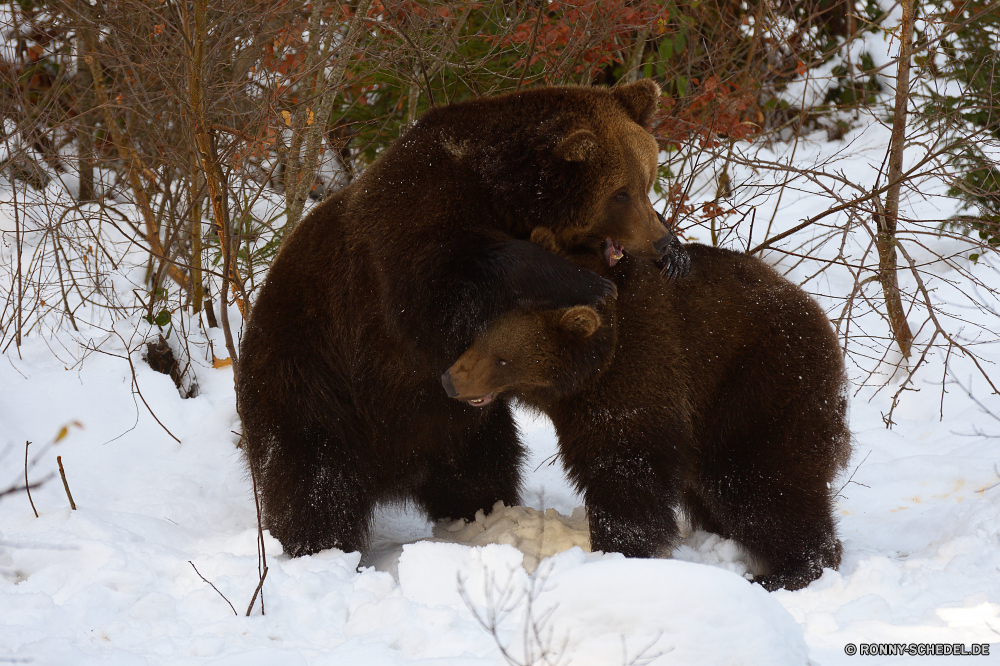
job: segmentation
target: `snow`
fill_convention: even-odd
[[[192,327],[190,341],[199,395],[183,401],[168,377],[153,372],[142,359],[143,344],[159,331],[135,316],[111,325],[100,312],[80,319],[79,333],[45,320],[0,359],[0,490],[23,481],[26,440],[30,480],[45,482],[31,492],[37,518],[24,491],[0,498],[0,662],[51,664],[375,665],[482,666],[506,663],[501,648],[520,664],[855,664],[953,664],[952,656],[866,658],[845,653],[847,643],[988,643],[993,656],[1000,654],[1000,415],[1000,405],[972,362],[956,349],[933,348],[911,382],[872,339],[886,334],[879,315],[861,303],[847,340],[855,453],[836,499],[844,562],[802,590],[769,593],[746,580],[753,568],[733,542],[688,529],[669,559],[627,560],[616,554],[590,553],[581,501],[554,460],[555,434],[545,417],[518,414],[530,455],[523,507],[503,507],[470,523],[432,525],[405,507],[386,507],[377,517],[373,547],[365,556],[333,550],[293,560],[282,555],[279,542],[264,533],[267,567],[262,596],[245,616],[262,570],[252,489],[241,459],[231,368],[212,368],[212,355],[225,356],[221,332]],[[824,169],[824,174],[790,180],[775,214],[782,175],[734,165],[734,205],[758,207],[753,242],[761,242],[773,214],[771,236],[871,187],[884,157],[889,131],[869,118],[833,144],[813,133],[793,143],[736,148],[750,158]],[[1000,288],[1000,260],[986,255],[976,265],[964,259],[973,247],[962,239],[913,234],[905,242],[946,325],[996,378],[998,299],[972,279]],[[856,279],[838,264],[819,274],[816,265],[773,251],[764,257],[817,297],[835,319]],[[927,178],[905,194],[903,214],[932,228],[956,210],[940,178]],[[784,247],[798,253],[859,261],[869,240],[861,231],[831,240],[819,226],[813,235],[794,235]],[[10,188],[0,182],[0,259],[12,265]],[[112,275],[111,285],[124,300],[143,278],[133,262]],[[918,355],[933,334],[918,303],[910,312]],[[78,510],[70,510],[55,462],[60,455]],[[746,226],[726,244],[743,248],[749,243]],[[901,270],[903,291],[916,289],[911,275]],[[923,150],[915,144],[905,156],[914,165]],[[45,241],[42,233],[27,234],[28,248]],[[0,294],[10,291],[10,275],[2,274]],[[958,257],[946,267],[937,255]]]
[[[597,666],[646,658],[663,664],[736,663],[806,664],[807,650],[801,630],[781,605],[759,587],[725,570],[672,560],[627,560],[619,555],[590,555],[577,546],[545,561],[535,578],[530,578],[521,566],[521,554],[510,546],[494,545],[471,549],[463,545],[422,542],[405,546],[399,567],[399,584],[405,597],[428,606],[456,607],[463,604],[485,621],[504,594],[509,593],[508,607],[525,608],[531,600],[531,622],[521,621],[508,649],[515,655],[551,655],[573,664]],[[732,655],[734,643],[741,646],[739,655]]]
[[[23,361],[11,355],[0,374],[2,418],[8,443],[58,429],[58,423],[79,421],[30,473],[36,479],[54,469],[53,454],[61,455],[78,510],[71,511],[58,478],[31,493],[40,516],[36,519],[24,493],[0,501],[0,598],[0,656],[46,663],[276,663],[401,663],[494,664],[498,657],[497,644],[473,616],[491,608],[485,585],[493,586],[493,601],[508,593],[497,635],[516,654],[522,654],[527,589],[539,588],[530,617],[545,619],[553,634],[528,646],[528,650],[556,649],[570,664],[613,664],[623,655],[661,655],[657,663],[745,663],[804,664],[807,650],[801,629],[773,596],[724,569],[671,560],[640,561],[584,552],[586,529],[581,511],[571,517],[524,507],[502,509],[474,523],[438,526],[436,540],[404,544],[396,561],[397,577],[370,567],[356,572],[360,554],[331,551],[293,560],[280,555],[280,544],[266,535],[269,571],[264,585],[266,615],[243,616],[257,579],[256,518],[232,429],[236,420],[229,369],[200,368],[202,395],[184,402],[167,378],[136,362],[137,381],[157,416],[183,443],[178,445],[131,397],[129,365],[111,356],[91,356],[81,371],[66,370],[37,338],[22,346]],[[557,492],[562,506],[579,500],[563,483],[554,487],[535,474],[535,497]],[[563,550],[529,577],[523,558]],[[429,526],[415,515],[398,514],[412,532],[429,537]],[[8,451],[3,470],[12,481],[19,478],[17,458]],[[198,576],[190,562],[232,602],[239,615]],[[538,441],[538,421],[522,414],[531,441]],[[515,545],[482,545],[486,534]],[[738,643],[742,661],[723,661]],[[457,543],[440,540],[449,532]],[[124,352],[110,343],[106,352]],[[555,440],[549,431],[548,453]]]

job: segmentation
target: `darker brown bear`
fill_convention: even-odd
[[[446,390],[459,400],[484,405],[511,395],[551,416],[558,434],[560,451],[567,472],[586,499],[593,549],[640,557],[653,557],[672,545],[678,533],[674,510],[682,506],[694,525],[738,541],[766,572],[759,580],[766,589],[803,587],[841,560],[841,545],[835,533],[830,484],[850,455],[845,376],[839,343],[823,311],[810,297],[753,256],[695,244],[685,246],[692,261],[688,278],[666,284],[651,263],[628,256],[609,272],[618,286],[618,299],[595,310],[585,306],[549,311],[515,311],[500,317],[442,377]]]
[[[607,238],[637,256],[660,256],[671,239],[646,196],[656,174],[657,144],[645,128],[659,100],[658,88],[648,81],[613,89],[561,88],[533,90],[431,110],[349,186],[319,205],[284,242],[251,313],[243,339],[238,394],[248,461],[260,491],[265,524],[292,557],[332,547],[353,550],[364,548],[374,507],[383,502],[413,501],[434,519],[469,517],[499,501],[518,503],[523,450],[506,398],[482,411],[449,399],[441,390],[439,376],[496,316],[515,307],[553,308],[600,302],[614,293],[614,283],[528,242],[532,229],[540,226],[598,243]]]

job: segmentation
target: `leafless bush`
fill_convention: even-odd
[[[555,605],[539,612],[538,601],[544,592],[551,573],[552,561],[547,559],[527,577],[523,585],[519,584],[514,571],[508,571],[501,581],[494,572],[484,566],[483,575],[482,604],[474,603],[466,582],[460,573],[457,581],[459,595],[479,625],[492,637],[505,661],[512,666],[559,666],[565,663],[569,634],[559,637],[565,630],[554,625],[552,621]],[[622,666],[646,666],[664,653],[651,651],[659,640],[659,636],[630,657],[626,639],[622,635]],[[514,616],[520,619],[521,656],[516,655],[510,644],[503,642],[501,625]]]

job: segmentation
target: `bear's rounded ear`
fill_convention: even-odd
[[[587,306],[575,306],[566,310],[560,320],[560,328],[570,333],[576,334],[582,338],[589,338],[600,327],[601,323],[600,317],[595,310]]]
[[[539,226],[534,229],[531,234],[529,240],[533,243],[541,247],[554,254],[559,254],[560,249],[553,231],[548,228]]]
[[[642,79],[634,83],[615,87],[612,91],[614,97],[636,123],[648,130],[653,116],[658,107],[660,100],[660,87],[650,79]]]
[[[586,161],[598,150],[598,143],[596,135],[588,129],[576,129],[569,133],[555,148],[555,155],[561,159],[572,162],[581,162]]]

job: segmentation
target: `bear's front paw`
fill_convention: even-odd
[[[676,237],[674,237],[664,255],[657,261],[657,265],[661,270],[661,275],[668,281],[689,275],[691,268],[691,261],[690,256],[687,251]]]
[[[585,271],[590,279],[590,283],[584,293],[585,299],[580,305],[597,305],[603,302],[609,297],[617,299],[618,293],[617,286],[613,281],[601,277],[595,273],[589,271]]]

